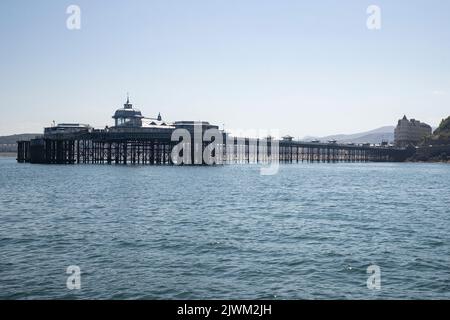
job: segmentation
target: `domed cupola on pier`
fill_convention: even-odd
[[[123,108],[117,109],[113,117],[111,118],[115,119],[115,127],[142,127],[142,121],[143,117],[141,111],[133,107],[129,100],[129,97],[127,97],[127,102],[125,103]]]

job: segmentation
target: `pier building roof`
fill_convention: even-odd
[[[115,113],[112,118],[115,119],[115,127],[128,128],[156,128],[160,129],[169,128],[173,129],[172,124],[165,121],[164,122],[161,115],[160,112],[156,118],[152,118],[144,117],[139,109],[133,107],[133,106],[130,102],[129,96],[127,100],[123,107],[124,108],[117,109]]]
[[[126,104],[125,103],[123,108],[117,109],[113,117],[114,119],[125,118],[144,118],[142,115],[141,111],[139,109],[133,108],[133,106],[130,102],[128,96]]]

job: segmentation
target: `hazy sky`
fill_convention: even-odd
[[[0,0],[0,111],[0,134],[38,132],[53,122],[79,122],[101,127],[113,124],[111,117],[115,109],[121,106],[129,91],[133,102],[147,116],[156,116],[159,111],[166,120],[206,120],[227,128],[252,129],[275,129],[296,136],[359,132],[393,124],[404,114],[436,126],[442,117],[450,116],[450,0],[401,1],[325,0],[308,1],[292,0],[171,0],[149,1],[76,0],[70,1],[44,0],[36,1]],[[381,31],[368,30],[366,9],[373,3],[382,9]],[[71,3],[81,7],[81,30],[68,30],[66,9]]]

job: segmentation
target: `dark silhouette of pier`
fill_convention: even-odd
[[[173,162],[172,149],[181,141],[172,141],[172,132],[167,130],[146,132],[139,131],[119,132],[110,132],[106,130],[94,130],[90,132],[56,134],[51,136],[45,135],[29,141],[18,141],[17,162],[48,164],[127,164],[150,165],[169,165],[178,164]],[[403,162],[411,153],[406,149],[383,146],[357,145],[347,144],[296,141],[291,139],[276,140],[271,138],[265,139],[243,138],[230,137],[222,132],[223,141],[214,148],[209,155],[215,158],[214,164],[243,163],[266,163],[272,161],[283,163],[316,162]],[[211,141],[192,142],[185,144],[185,149],[179,153],[182,158],[185,152],[190,151],[186,161],[182,164],[205,165],[205,160],[200,158]]]
[[[237,163],[256,163],[279,162],[285,163],[302,162],[374,162],[403,161],[408,157],[408,150],[384,146],[337,144],[334,140],[328,143],[295,141],[289,135],[280,140],[276,140],[270,137],[264,139],[232,137],[218,127],[207,122],[187,121],[178,121],[171,123],[164,121],[159,113],[156,118],[145,118],[139,109],[135,109],[128,96],[126,103],[114,113],[113,118],[115,122],[113,128],[95,129],[85,124],[61,124],[44,129],[44,135],[28,141],[18,141],[18,149],[17,162],[24,162],[46,164],[100,164],[193,165]]]

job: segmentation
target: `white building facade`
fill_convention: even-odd
[[[433,129],[429,125],[414,119],[408,120],[405,115],[403,118],[399,120],[394,132],[395,140],[395,145],[399,147],[414,146],[418,145],[425,136],[431,135]]]

